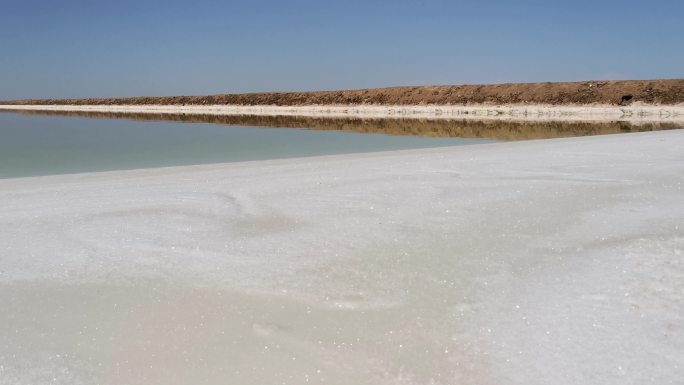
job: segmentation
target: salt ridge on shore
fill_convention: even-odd
[[[475,105],[471,106],[439,105],[402,106],[378,105],[351,105],[347,106],[329,105],[294,106],[275,106],[201,105],[27,105],[0,105],[0,109],[8,110],[55,111],[137,113],[240,115],[331,117],[402,118],[439,119],[487,119],[510,120],[551,121],[610,121],[619,120],[633,122],[684,122],[684,105],[648,105],[635,103],[628,106],[600,105],[577,106],[535,105],[509,105],[493,106]]]
[[[150,384],[478,384],[677,384],[684,376],[684,291],[684,130],[488,144],[448,148],[0,180],[0,382],[10,384],[46,383],[71,385],[101,383]]]

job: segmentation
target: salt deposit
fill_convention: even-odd
[[[659,132],[480,145],[436,149],[0,180],[0,363],[0,384],[304,384],[677,384],[684,376],[684,135],[682,131]]]
[[[123,113],[155,113],[178,114],[283,116],[331,117],[394,118],[445,119],[483,119],[529,121],[593,121],[598,122],[620,120],[634,123],[663,122],[684,123],[684,105],[649,105],[636,103],[628,106],[600,105],[472,105],[465,106],[449,105],[418,105],[402,106],[380,105],[328,105],[282,106],[261,105],[251,106],[225,105],[46,105],[0,105],[0,109],[11,110],[104,112]]]

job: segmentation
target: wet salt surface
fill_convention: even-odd
[[[684,291],[680,288],[684,277],[684,133],[671,131],[372,154],[1,180],[0,190],[0,383],[253,384],[457,384],[608,384],[679,383],[684,367]]]

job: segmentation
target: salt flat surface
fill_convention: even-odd
[[[572,384],[683,384],[684,362],[684,131],[672,131],[494,144],[424,150],[0,180],[0,384]]]
[[[13,105],[0,105],[0,110],[63,111],[126,113],[197,114],[210,115],[297,116],[343,118],[349,117],[374,118],[460,119],[518,121],[579,121],[600,122],[620,120],[638,124],[657,122],[684,123],[684,105],[652,105],[636,103],[626,106],[604,105],[495,105],[371,105],[314,105],[292,106],[257,105],[252,106],[234,105]]]

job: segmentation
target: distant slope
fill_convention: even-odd
[[[17,104],[134,105],[160,104],[165,105],[265,105],[293,106],[306,105],[357,105],[361,104],[384,105],[415,105],[430,104],[435,105],[498,104],[546,104],[557,105],[598,104],[625,105],[637,102],[652,104],[672,105],[684,103],[684,79],[668,80],[587,81],[581,82],[533,83],[445,86],[398,87],[371,89],[336,91],[294,92],[278,92],[197,96],[143,97],[115,98],[67,99],[17,100],[0,102],[0,104]]]

